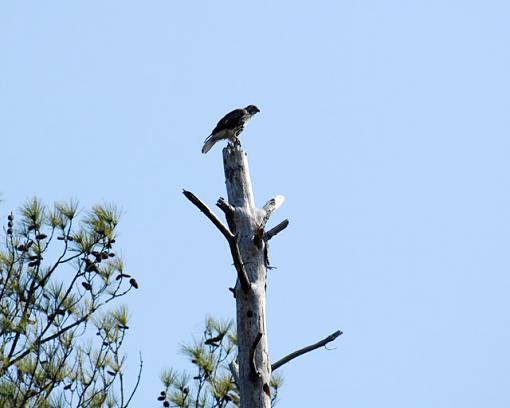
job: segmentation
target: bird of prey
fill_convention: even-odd
[[[248,105],[247,107],[236,109],[225,115],[218,123],[209,136],[205,139],[203,148],[202,149],[202,153],[207,153],[213,146],[218,141],[226,139],[230,141],[235,145],[240,144],[238,136],[243,130],[248,120],[254,115],[261,111],[254,105]]]

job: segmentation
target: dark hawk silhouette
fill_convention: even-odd
[[[243,131],[246,124],[251,117],[261,111],[254,105],[248,105],[248,107],[236,109],[224,116],[218,123],[209,136],[205,139],[203,148],[202,149],[202,153],[207,153],[213,146],[218,141],[226,139],[230,141],[234,144],[240,144],[238,135]]]

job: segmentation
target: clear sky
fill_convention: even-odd
[[[205,156],[200,153],[202,142],[222,115],[236,107],[257,103],[261,110],[241,136],[247,152],[258,206],[277,193],[287,197],[284,206],[273,216],[273,223],[289,217],[291,226],[271,242],[272,263],[279,268],[270,272],[267,302],[270,353],[273,361],[340,328],[344,333],[329,350],[317,350],[281,368],[286,380],[278,407],[505,408],[510,404],[510,3],[504,0],[270,1],[5,1],[0,4],[0,116],[2,217],[34,194],[49,202],[76,197],[84,207],[103,201],[116,203],[124,210],[118,243],[129,271],[138,277],[141,289],[128,298],[132,317],[127,350],[132,369],[136,368],[138,351],[143,353],[145,373],[133,407],[158,407],[159,373],[164,367],[187,367],[179,345],[200,333],[206,315],[233,318],[236,306],[227,288],[233,285],[235,274],[225,241],[209,222],[181,195],[181,188],[190,189],[210,205],[225,194],[220,145]]]

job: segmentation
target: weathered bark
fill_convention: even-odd
[[[339,330],[322,340],[316,343],[291,353],[271,366],[268,351],[265,312],[265,298],[267,269],[270,268],[268,252],[268,241],[288,226],[288,220],[284,220],[270,230],[264,231],[271,214],[285,201],[282,195],[269,200],[261,209],[255,206],[246,153],[238,146],[229,145],[223,149],[223,157],[228,203],[221,197],[216,204],[225,213],[228,229],[202,201],[191,192],[184,190],[184,195],[211,221],[227,240],[238,277],[235,289],[230,288],[234,293],[236,299],[238,356],[237,361],[230,364],[230,368],[240,391],[241,408],[271,408],[270,383],[272,371],[299,356],[323,346],[332,341],[342,334]]]
[[[266,331],[265,306],[266,273],[265,252],[265,242],[262,238],[264,221],[267,214],[266,210],[256,208],[254,200],[246,153],[238,146],[227,146],[223,151],[224,168],[228,198],[228,202],[234,208],[234,217],[233,224],[241,256],[250,284],[250,290],[244,291],[238,278],[235,290],[237,314],[237,337],[238,345],[239,385],[241,397],[241,408],[267,408],[271,406],[270,390],[271,366],[269,358]]]

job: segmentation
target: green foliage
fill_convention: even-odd
[[[187,373],[180,373],[172,369],[165,370],[161,375],[161,381],[164,388],[157,398],[165,407],[180,408],[217,408],[240,407],[239,391],[230,367],[231,363],[235,364],[237,349],[236,336],[234,332],[232,321],[221,322],[210,317],[206,320],[205,329],[202,336],[199,340],[195,339],[191,345],[183,345],[181,350],[195,368],[196,372],[194,376]],[[283,377],[274,373],[271,382],[272,406],[276,403],[279,388],[283,383]]]
[[[125,295],[139,284],[133,285],[134,278],[124,272],[122,262],[114,252],[115,232],[119,216],[118,212],[113,206],[96,206],[80,218],[77,202],[57,203],[50,210],[34,197],[21,208],[19,220],[11,213],[8,217],[0,251],[0,407],[127,407],[136,388],[129,397],[124,396],[124,358],[121,347],[129,327],[127,309],[121,306],[109,311],[104,310],[107,304]]]

